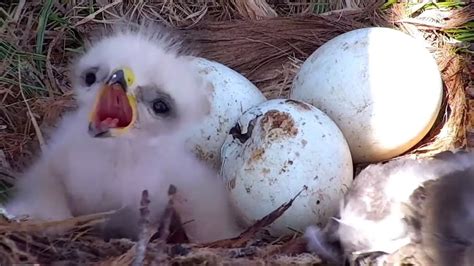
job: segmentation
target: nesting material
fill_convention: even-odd
[[[425,13],[422,19],[419,11],[400,3],[382,11],[376,1],[340,1],[327,13],[317,16],[311,15],[317,8],[312,0],[295,3],[253,0],[241,5],[236,1],[206,1],[206,6],[192,2],[164,1],[157,3],[118,1],[108,4],[71,1],[49,5],[39,5],[33,1],[20,1],[19,7],[4,8],[9,13],[2,29],[2,51],[0,90],[0,146],[13,169],[1,170],[0,178],[10,184],[12,170],[20,170],[31,162],[38,150],[38,129],[43,132],[48,143],[47,129],[53,126],[63,111],[76,108],[69,90],[68,72],[70,60],[80,51],[83,38],[87,38],[94,28],[114,23],[127,16],[147,21],[161,21],[181,31],[186,39],[193,42],[199,56],[220,62],[242,74],[253,83],[269,98],[287,97],[291,83],[300,65],[310,54],[327,41],[347,31],[370,26],[390,26],[428,40],[441,70],[445,93],[441,113],[432,130],[408,154],[424,156],[448,149],[467,146],[474,123],[466,115],[471,105],[467,105],[465,92],[472,70],[466,63],[471,58],[453,52],[454,46],[446,40],[446,31],[460,28],[474,16],[472,3],[455,11]],[[105,242],[88,232],[88,227],[75,224],[67,234],[57,236],[43,236],[36,229],[51,226],[36,222],[35,230],[20,230],[16,224],[0,219],[0,264],[69,262],[89,264],[133,263],[137,244],[129,241]],[[269,238],[258,229],[250,230],[254,237],[245,243],[248,247],[227,248],[193,247],[183,244],[174,245],[154,242],[145,246],[146,262],[183,264],[201,263],[216,264],[224,262],[239,263],[262,263],[308,265],[323,265],[319,259],[305,252],[305,243],[299,238],[291,236],[279,239]],[[396,262],[403,261],[412,254],[402,251]],[[37,18],[51,15],[47,23],[38,25]],[[39,129],[32,124],[32,115],[38,121]],[[70,221],[59,221],[60,224],[71,225]],[[442,20],[437,17],[437,13],[443,13]],[[22,99],[20,89],[25,92]],[[93,223],[101,223],[100,218]]]

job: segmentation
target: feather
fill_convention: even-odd
[[[474,248],[474,153],[463,151],[447,151],[430,158],[416,159],[405,157],[388,162],[370,165],[357,176],[345,196],[338,215],[335,219],[337,226],[328,224],[323,231],[335,233],[347,257],[358,254],[373,253],[392,254],[408,244],[419,244],[425,252],[426,257],[440,265],[471,265],[474,260],[473,252]],[[322,234],[311,229],[313,242],[309,249],[325,258],[329,248],[324,245],[328,233]],[[334,228],[328,230],[329,225]]]

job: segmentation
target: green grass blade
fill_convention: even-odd
[[[39,54],[43,54],[44,40],[44,36],[48,20],[49,17],[52,9],[53,4],[53,0],[45,0],[42,8],[40,14],[38,24],[36,39],[36,53]],[[39,67],[42,68],[42,62],[37,62]]]
[[[26,84],[23,83],[22,85],[24,89],[27,89],[33,91],[40,91],[47,92],[48,90],[42,87]],[[11,79],[4,77],[0,77],[0,83],[2,82],[4,83],[17,85],[19,81]]]

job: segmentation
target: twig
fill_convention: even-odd
[[[307,190],[307,186],[303,186],[302,190],[301,190],[288,202],[282,205],[272,212],[256,222],[248,228],[238,236],[230,239],[219,240],[209,243],[198,245],[199,247],[218,248],[235,248],[244,246],[255,234],[263,228],[271,224],[285,213],[285,211],[291,207],[293,203],[299,196],[303,191]]]
[[[25,103],[28,111],[28,113],[31,118],[32,123],[34,127],[36,135],[37,136],[41,151],[44,151],[44,147],[45,143],[44,138],[38,124],[36,119],[26,99],[25,95],[23,91],[22,84],[20,64],[20,58],[18,55],[18,80],[20,92]]]
[[[140,233],[138,242],[136,246],[136,254],[135,259],[133,263],[134,266],[139,266],[143,265],[143,262],[145,258],[147,246],[149,239],[149,235],[148,231],[150,222],[149,219],[150,214],[149,205],[150,202],[148,192],[146,189],[142,193],[140,205],[140,219],[139,221]]]
[[[413,24],[419,26],[419,27],[422,26],[426,27],[430,29],[443,29],[445,26],[443,24],[434,22],[425,21],[418,19],[410,18],[407,18],[403,19],[395,21],[395,23],[402,23]]]
[[[15,13],[13,17],[13,21],[16,23],[17,23],[21,15],[23,9],[26,2],[26,0],[20,0],[18,3]]]
[[[95,224],[102,223],[106,218],[115,213],[115,211],[109,211],[100,213],[79,216],[58,221],[51,221],[47,222],[41,221],[30,221],[14,222],[5,224],[0,224],[0,234],[4,233],[17,232],[26,232],[30,233],[37,232],[41,232],[49,228],[56,228],[60,227],[65,229],[68,228],[73,228],[91,226]]]
[[[169,200],[164,213],[159,224],[158,232],[153,236],[150,241],[157,239],[162,243],[188,243],[189,239],[183,227],[184,226],[179,215],[174,207],[174,198],[177,192],[177,188],[173,185],[170,185],[168,192]]]
[[[118,0],[106,5],[95,12],[85,17],[74,25],[74,27],[78,27],[78,26],[86,23],[92,20],[94,20],[97,15],[118,4],[123,2],[121,1],[123,0]]]
[[[63,27],[57,34],[49,45],[46,56],[46,70],[50,85],[52,87],[53,91],[50,89],[48,90],[49,94],[50,97],[54,96],[54,92],[62,92],[63,94],[66,92],[61,89],[58,86],[53,73],[51,61],[51,57],[52,51],[58,41],[63,37],[64,29]]]
[[[321,16],[332,16],[336,14],[340,15],[347,14],[356,14],[362,11],[364,9],[360,8],[344,8],[342,9],[341,9],[329,11],[319,14]]]
[[[172,220],[173,210],[173,196],[174,196],[176,192],[176,188],[174,185],[170,185],[168,192],[169,198],[170,198],[163,215],[159,225],[158,232],[158,239],[164,242],[165,242],[168,237],[170,233],[170,225]]]

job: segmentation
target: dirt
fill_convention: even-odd
[[[295,137],[298,133],[298,129],[296,126],[294,121],[289,113],[275,110],[270,110],[262,117],[261,123],[262,131],[266,133],[266,136],[271,139],[275,139],[289,137]]]

